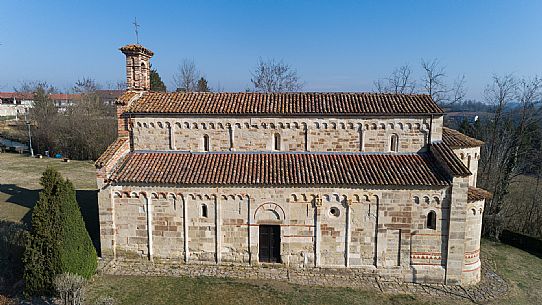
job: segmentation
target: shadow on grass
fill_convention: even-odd
[[[99,221],[98,214],[97,190],[76,190],[76,198],[78,203],[87,229],[98,254],[100,255]],[[23,188],[13,184],[0,184],[0,192],[8,195],[7,202],[19,205],[31,209],[22,217],[21,222],[28,226],[31,224],[31,215],[32,209],[39,197],[39,190],[34,190]]]

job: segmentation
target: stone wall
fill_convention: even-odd
[[[481,266],[480,255],[480,245],[483,211],[485,200],[480,200],[482,201],[469,202],[467,206],[465,246],[465,259],[463,265],[462,280],[461,278],[462,283],[468,285],[478,283],[481,275],[480,270]]]
[[[461,148],[453,149],[454,153],[459,157],[464,164],[470,171],[473,174],[469,178],[469,186],[477,187],[476,186],[478,167],[480,156],[480,147],[473,147],[469,148]]]
[[[377,188],[373,189],[285,188],[270,189],[260,188],[179,188],[118,185],[102,188],[99,196],[101,201],[107,198],[112,205],[100,204],[100,219],[102,227],[102,254],[107,257],[135,257],[174,261],[181,263],[262,265],[259,261],[259,225],[280,225],[280,259],[283,265],[294,268],[344,267],[377,270],[381,274],[406,281],[443,283],[445,279],[449,228],[450,188],[405,189]],[[436,212],[436,228],[427,228],[427,218],[430,211]],[[470,250],[470,244],[464,248]]]
[[[274,151],[274,136],[278,135],[280,139],[280,151],[347,152],[391,152],[391,136],[398,136],[398,152],[416,152],[423,150],[428,141],[430,121],[428,117],[410,118],[392,118],[380,117],[360,119],[345,119],[331,118],[327,119],[309,118],[223,118],[170,118],[136,117],[132,119],[134,150],[163,150],[204,151],[204,136],[209,137],[209,151]],[[442,116],[433,120],[433,130],[431,136],[433,140],[440,140],[442,136]]]

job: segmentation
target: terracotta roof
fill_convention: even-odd
[[[121,96],[117,98],[116,104],[125,105],[126,105],[137,96],[141,93],[140,92],[130,91],[125,91]]]
[[[491,199],[493,194],[483,189],[474,187],[468,187],[468,202],[481,201],[479,200]]]
[[[146,48],[141,45],[137,44],[129,44],[131,45],[126,45],[118,49],[120,50],[124,53],[136,52],[140,52],[149,56],[153,56],[154,54],[153,52]]]
[[[446,144],[452,148],[463,148],[478,147],[484,144],[484,142],[474,138],[467,136],[456,130],[444,127],[443,128],[443,132],[442,139]]]
[[[50,94],[49,97],[52,100],[67,100],[65,101],[72,100],[81,100],[81,94],[69,94],[60,93],[56,94]]]
[[[116,153],[124,144],[128,142],[128,138],[119,137],[111,144],[108,147],[102,154],[95,162],[95,167],[100,168],[106,165]]]
[[[446,143],[442,142],[435,142],[430,145],[430,149],[437,159],[442,162],[445,167],[446,167],[453,176],[462,176],[460,177],[468,176],[472,174],[470,171],[456,155],[453,151]]]
[[[199,153],[177,152],[134,152],[128,154],[119,164],[111,176],[111,181],[121,183],[147,183],[185,185],[242,185],[297,186],[318,185],[322,186],[347,185],[389,185],[404,186],[408,185],[437,186],[449,185],[450,179],[441,172],[436,160],[429,154],[345,154],[305,153]]]
[[[189,114],[252,115],[344,115],[389,114],[440,114],[444,111],[435,103],[429,95],[386,94],[372,93],[317,93],[309,92],[287,93],[219,93],[197,92],[186,93],[180,92],[171,93],[155,92],[145,92],[143,96],[133,103],[127,112],[136,113],[166,113]]]
[[[32,100],[34,95],[32,94],[34,93],[22,92],[0,92],[0,98],[5,99],[13,99],[13,98],[17,99],[21,99]]]

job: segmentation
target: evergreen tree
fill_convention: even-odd
[[[152,69],[152,65],[151,67],[150,74],[150,89],[151,91],[162,92],[166,92],[166,87],[156,69]]]
[[[28,238],[23,260],[25,267],[24,273],[25,291],[26,295],[48,295],[53,293],[53,280],[56,275],[61,273],[59,245],[60,226],[58,226],[60,218],[60,207],[57,203],[58,197],[59,186],[62,182],[62,178],[58,172],[48,167],[40,180],[43,189],[39,194],[39,198],[32,211],[32,226]]]
[[[32,212],[32,227],[29,234],[23,261],[25,265],[24,277],[25,283],[25,294],[30,295],[48,295],[54,293],[54,285],[53,281],[56,275],[68,272],[88,278],[95,272],[97,264],[96,252],[84,224],[75,196],[75,191],[71,182],[63,179],[56,170],[48,168],[44,173],[40,181],[43,188],[39,195],[39,199]]]
[[[197,85],[197,91],[200,92],[210,92],[210,89],[209,89],[207,80],[203,77],[202,77],[198,80]]]
[[[78,204],[76,200],[76,193],[71,181],[65,180],[60,186],[60,190],[61,218],[60,216],[61,232],[60,257],[62,273],[76,274],[88,279],[93,275],[96,270],[97,264],[97,254],[87,230]]]

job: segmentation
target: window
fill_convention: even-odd
[[[208,217],[208,210],[207,205],[203,204],[201,206],[201,217],[206,218]]]
[[[335,217],[339,217],[340,215],[340,210],[336,207],[332,207],[329,212],[330,214],[331,215]]]
[[[471,155],[469,154],[467,158],[467,167],[470,171],[471,159]]]
[[[203,138],[203,151],[208,152],[210,149],[209,137],[208,135],[204,135]]]
[[[398,146],[399,142],[398,135],[396,134],[392,134],[390,138],[390,151],[394,152],[398,152]]]
[[[280,135],[277,133],[276,132],[273,136],[273,146],[275,151],[279,151],[281,150]]]
[[[434,211],[430,211],[427,216],[427,223],[426,225],[428,229],[431,229],[436,230],[436,214]]]

